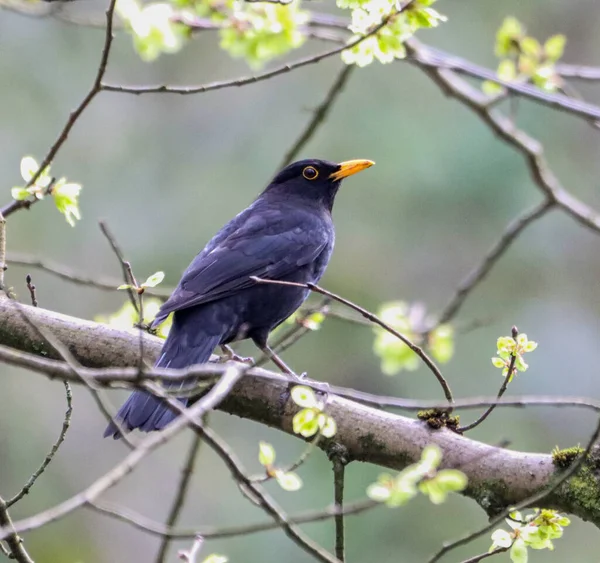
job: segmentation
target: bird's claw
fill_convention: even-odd
[[[225,362],[229,361],[233,361],[250,365],[254,365],[254,358],[249,356],[242,356],[237,354],[228,346],[223,346],[222,349],[224,353],[224,357],[222,357],[222,361]]]

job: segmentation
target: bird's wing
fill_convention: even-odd
[[[164,303],[153,324],[158,324],[172,312],[223,298],[256,284],[249,276],[255,276],[270,279],[281,279],[295,270],[314,261],[328,245],[330,235],[320,219],[311,214],[297,212],[291,215],[250,214],[238,229],[232,232],[208,252],[201,252],[189,266],[171,297]]]

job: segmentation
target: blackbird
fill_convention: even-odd
[[[173,312],[173,324],[155,366],[166,368],[183,368],[208,361],[214,348],[238,340],[249,338],[283,370],[290,371],[266,344],[269,333],[293,313],[308,297],[309,289],[273,284],[262,284],[252,280],[252,276],[274,280],[316,284],[323,274],[330,259],[335,237],[331,213],[335,197],[343,179],[373,165],[371,160],[352,160],[340,163],[310,159],[292,163],[280,171],[255,201],[220,230],[190,264],[170,298],[163,304],[151,326],[158,326]],[[143,391],[134,391],[115,415],[124,431],[139,429],[146,432],[162,429],[178,415],[163,401]],[[120,437],[120,432],[115,423],[110,423],[103,436]],[[180,399],[185,405],[188,399]]]

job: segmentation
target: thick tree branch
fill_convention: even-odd
[[[419,459],[423,448],[430,443],[437,443],[444,452],[444,466],[461,468],[469,477],[469,487],[464,493],[475,500],[491,515],[510,505],[516,504],[545,488],[557,473],[550,455],[510,451],[471,440],[446,429],[431,431],[425,423],[366,406],[337,396],[332,396],[327,409],[338,425],[336,440],[346,448],[349,461],[364,461],[399,470]],[[138,336],[137,331],[125,331],[23,305],[30,320],[51,331],[83,365],[95,367],[137,366]],[[271,426],[293,435],[292,420],[297,408],[289,402],[281,409],[281,396],[288,387],[287,379],[263,370],[250,370],[220,405],[221,410]],[[567,482],[544,501],[545,505],[578,515],[600,526],[600,490],[587,465],[583,467],[589,479],[578,482],[579,490],[584,484],[586,498],[582,498]],[[3,298],[0,302],[0,343],[29,353],[57,357],[40,340],[9,300]],[[157,356],[161,346],[160,339],[145,335],[145,349],[150,356]],[[29,366],[43,373],[60,375],[52,366],[59,363],[39,357],[39,367]],[[17,365],[28,365],[15,350],[11,357],[4,355],[4,360]],[[321,441],[320,448],[331,449],[331,441]],[[250,377],[255,373],[268,373],[269,377]],[[215,373],[222,373],[225,366],[215,366]],[[136,370],[132,370],[130,381],[135,381]],[[599,499],[597,503],[590,502],[590,498]],[[383,400],[378,404],[392,404]],[[63,371],[70,373],[68,365]],[[77,380],[76,373],[71,378]]]

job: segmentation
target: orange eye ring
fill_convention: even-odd
[[[318,171],[312,166],[308,166],[303,169],[302,174],[304,178],[311,181],[316,179],[319,175]]]

